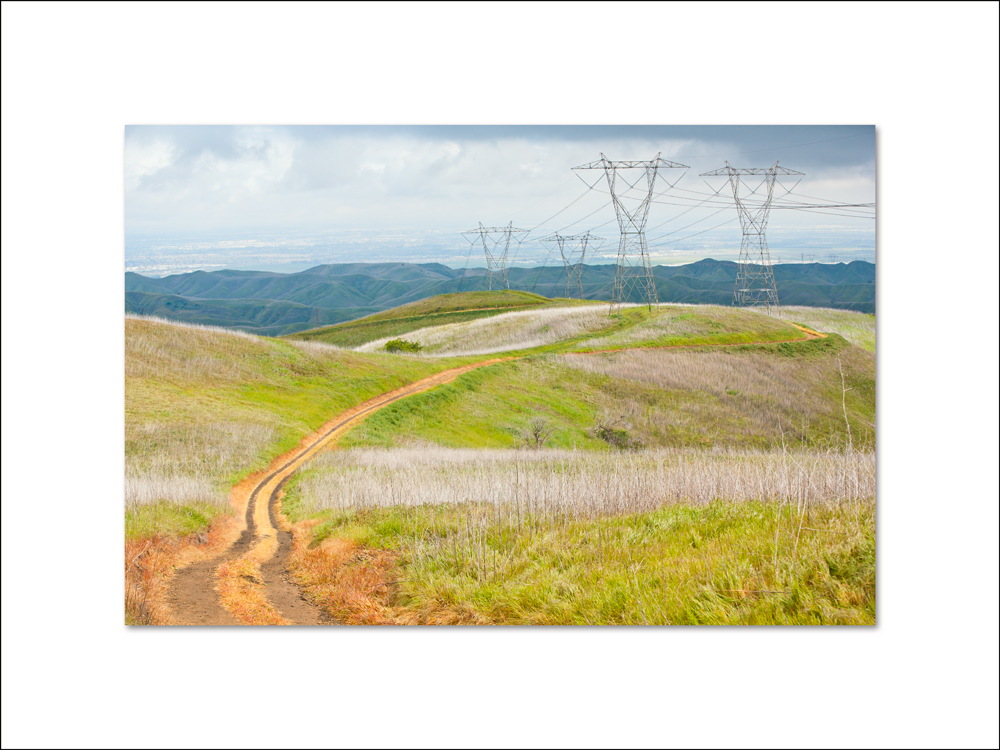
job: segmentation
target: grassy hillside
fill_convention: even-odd
[[[389,404],[343,435],[336,451],[319,456],[287,485],[281,511],[295,524],[290,569],[306,597],[346,623],[697,624],[872,624],[875,620],[875,332],[873,316],[834,310],[787,309],[778,317],[730,307],[677,305],[627,307],[611,318],[605,305],[551,300],[521,292],[473,293],[425,299],[358,321],[313,332],[373,351],[342,350],[304,334],[272,340],[237,331],[128,316],[125,321],[126,565],[133,563],[150,537],[198,532],[227,510],[230,485],[290,448],[337,412],[438,371],[508,352],[511,359],[461,375],[452,382]],[[425,345],[419,357],[380,353],[380,341],[401,333]],[[128,622],[139,622],[146,591],[134,581],[126,586]],[[830,332],[807,341],[791,321]],[[155,573],[127,566],[126,581]]]
[[[794,322],[816,330],[837,333],[855,345],[870,352],[875,353],[876,329],[876,315],[833,309],[796,306],[782,306],[776,315],[781,319]]]
[[[393,317],[395,310],[357,322],[326,329],[325,342],[364,342],[355,348],[359,351],[380,351],[390,338],[401,336],[422,346],[421,356],[487,355],[491,353],[516,351],[542,353],[647,347],[713,345],[779,341],[801,338],[803,332],[783,320],[751,310],[712,306],[668,305],[652,311],[643,306],[626,307],[611,317],[607,305],[579,300],[539,300],[546,302],[525,309],[515,305],[507,309]],[[467,296],[474,298],[482,293],[450,296],[458,301]],[[289,337],[296,339],[309,337],[312,331]],[[472,317],[467,320],[458,317],[465,313]],[[524,293],[506,292],[510,296]]]
[[[225,507],[229,488],[239,477],[264,466],[336,413],[375,396],[454,365],[456,360],[424,360],[386,355],[364,355],[340,351],[314,343],[277,341],[225,330],[190,327],[157,320],[125,318],[125,430],[127,534],[191,530]]]
[[[226,299],[208,300],[195,300],[178,295],[153,293],[138,291],[127,291],[125,297],[125,313],[151,317],[160,317],[178,322],[231,328],[261,335],[278,336],[292,330],[299,330],[305,327],[336,323],[346,320],[373,310],[372,308],[330,309],[305,306],[297,303],[280,300]]]
[[[359,263],[324,265],[293,274],[229,270],[172,275],[158,279],[127,272],[125,276],[125,312],[162,315],[174,319],[236,328],[269,335],[282,335],[356,319],[383,310],[435,296],[486,289],[484,269],[452,269],[439,264]],[[774,267],[781,304],[831,307],[874,313],[875,309],[875,265],[857,261],[847,264],[788,264]],[[668,302],[731,305],[736,263],[707,260],[676,267],[656,266],[653,270],[659,301]],[[508,274],[511,288],[554,298],[565,294],[565,272],[561,265],[510,269]],[[615,274],[615,265],[585,265],[583,276],[584,296],[591,300],[610,300]]]
[[[527,309],[553,303],[543,296],[512,290],[458,293],[439,295],[371,315],[362,319],[324,328],[317,328],[290,335],[289,339],[321,342],[343,347],[354,347],[380,339],[397,337],[412,331],[427,327],[474,320],[495,315],[515,309]]]
[[[417,440],[453,447],[511,447],[522,443],[522,435],[534,418],[544,418],[552,429],[550,446],[608,449],[614,445],[613,435],[627,434],[626,442],[649,446],[770,447],[782,439],[800,445],[844,445],[848,437],[843,413],[845,405],[856,445],[875,445],[875,355],[834,334],[822,339],[792,343],[745,344],[802,335],[783,322],[756,312],[723,308],[668,308],[659,315],[650,315],[643,307],[629,310],[633,324],[575,336],[575,342],[539,346],[531,356],[463,375],[453,383],[388,407],[346,436],[345,445],[403,445]],[[589,354],[585,351],[629,346],[648,347],[668,343],[744,343],[743,347],[647,349]],[[467,325],[491,326],[503,319],[494,318]],[[432,329],[423,336],[428,343],[441,333]],[[537,313],[519,313],[518,317],[533,318]],[[531,343],[532,331],[528,331],[523,343]],[[486,340],[501,338],[495,330]]]

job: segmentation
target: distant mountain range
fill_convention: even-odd
[[[486,289],[485,269],[453,269],[440,264],[379,263],[326,264],[293,274],[238,270],[201,271],[152,279],[135,273],[125,273],[125,312],[155,315],[180,321],[230,327],[264,335],[281,335],[346,321],[438,294]],[[773,266],[781,304],[839,308],[875,313],[875,265],[860,260],[845,264],[789,264]],[[708,259],[681,266],[655,266],[653,272],[660,301],[730,305],[736,276],[736,263]],[[512,268],[508,271],[510,287],[552,297],[565,296],[565,271],[560,267]],[[582,279],[585,298],[610,300],[615,274],[615,265],[585,265]]]

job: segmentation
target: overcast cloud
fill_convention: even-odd
[[[873,126],[689,126],[667,127],[620,126],[128,126],[125,133],[124,169],[126,249],[140,237],[178,235],[249,236],[254,233],[309,232],[337,233],[438,232],[447,236],[478,224],[499,225],[509,222],[541,232],[595,228],[615,238],[614,214],[599,172],[584,174],[597,189],[589,191],[570,168],[598,159],[601,151],[612,159],[651,159],[657,152],[692,169],[668,171],[670,181],[687,172],[677,187],[699,192],[709,189],[698,174],[730,163],[742,167],[769,167],[777,158],[782,165],[807,173],[795,193],[851,203],[875,201],[875,132]],[[874,221],[782,210],[771,215],[772,232],[793,231],[798,238],[837,236],[830,246],[843,247],[854,236],[858,247],[874,247]],[[648,220],[658,235],[700,219],[688,234],[713,225],[704,207],[669,221],[686,209],[680,205],[656,204]],[[715,177],[713,187],[724,187],[724,181]],[[717,219],[735,218],[734,211]]]

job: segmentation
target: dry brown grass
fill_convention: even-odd
[[[157,535],[150,538],[137,538],[125,541],[125,611],[127,624],[160,625],[173,624],[173,615],[168,599],[169,584],[177,565],[209,559],[221,553],[232,541],[236,524],[232,517],[226,516],[210,526],[206,532],[178,538],[169,536]]]
[[[393,550],[363,548],[351,540],[338,537],[327,539],[314,547],[308,546],[317,520],[307,520],[293,526],[294,541],[290,568],[309,599],[338,621],[347,625],[434,625],[489,624],[488,620],[468,606],[425,606],[418,609],[407,608],[393,603],[394,589],[402,572],[400,566],[400,554]]]
[[[268,601],[260,569],[260,560],[254,557],[244,556],[234,560],[221,564],[216,572],[221,603],[223,607],[237,618],[243,625],[291,625],[290,621],[283,617]]]
[[[563,357],[563,365],[589,373],[619,379],[619,387],[609,384],[602,407],[629,421],[639,433],[655,436],[678,431],[710,435],[738,432],[751,436],[766,436],[776,443],[784,431],[798,441],[826,437],[816,431],[824,425],[841,430],[844,425],[841,409],[839,361],[831,357],[781,357],[768,352],[742,352],[707,350],[636,350],[616,353]],[[871,405],[858,382],[850,398],[863,398],[856,406],[871,411],[853,425],[857,442],[870,448],[874,443],[874,355],[853,346],[843,351],[840,361],[849,375],[867,382]],[[652,407],[642,388],[635,388],[628,383],[646,384],[649,396],[655,396],[656,408]]]
[[[307,544],[314,521],[307,521],[293,527],[293,549],[291,557],[291,570],[311,600],[343,624],[378,625],[395,624],[395,619],[388,604],[391,576],[397,556],[387,550],[366,551],[346,539],[330,539],[310,550]]]
[[[529,513],[576,518],[648,512],[670,502],[708,503],[716,499],[782,501],[818,503],[861,499],[875,494],[875,454],[866,452],[742,451],[655,450],[636,453],[596,453],[560,450],[480,450],[425,447],[405,449],[356,449],[326,453],[315,460],[309,473],[300,480],[296,490],[303,513],[470,502],[499,507],[504,514],[516,515]]]

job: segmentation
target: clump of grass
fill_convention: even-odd
[[[399,338],[387,341],[383,348],[386,352],[393,353],[419,353],[424,347],[419,343]]]

